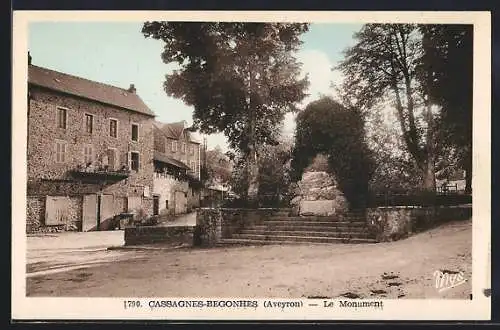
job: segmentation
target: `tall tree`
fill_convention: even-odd
[[[435,190],[436,128],[435,117],[429,97],[425,93],[418,75],[419,66],[422,55],[422,39],[417,26],[413,24],[367,24],[355,35],[356,44],[345,51],[345,58],[338,67],[343,73],[346,78],[343,84],[343,89],[353,105],[365,111],[369,111],[373,106],[390,98],[396,110],[400,130],[407,150],[414,160],[422,175],[422,188],[426,190]]]
[[[306,96],[305,91],[308,84],[307,77],[300,79],[300,65],[293,56],[301,44],[300,35],[308,30],[308,24],[267,23],[183,22],[145,22],[142,29],[144,36],[165,41],[162,58],[165,63],[177,62],[179,69],[167,75],[164,87],[168,95],[182,99],[186,104],[194,106],[194,125],[204,133],[223,132],[228,139],[230,147],[242,153],[245,157],[248,169],[248,187],[247,196],[251,201],[255,201],[258,193],[258,145],[275,144],[279,133],[276,128],[283,120],[286,113],[296,111],[296,105]]]
[[[426,88],[426,92],[430,97],[432,102],[440,106],[441,110],[439,121],[439,137],[447,149],[454,148],[457,155],[458,166],[466,171],[466,191],[471,192],[472,166],[472,130],[473,66],[473,25],[459,24],[461,25],[425,25],[419,26],[423,36],[422,76],[421,78]]]

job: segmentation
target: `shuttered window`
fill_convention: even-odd
[[[129,158],[130,164],[129,166],[131,170],[135,171],[139,171],[140,166],[139,159],[139,153],[137,152],[131,152],[129,154]]]
[[[111,137],[117,138],[117,131],[118,121],[115,119],[110,119],[109,124],[109,133]]]
[[[85,164],[92,163],[94,160],[93,146],[91,145],[84,145],[84,160]]]
[[[138,141],[139,130],[139,126],[136,124],[132,124],[131,127],[131,137],[132,141]]]
[[[115,170],[116,168],[116,150],[114,149],[108,149],[107,153],[108,161],[108,168],[111,170]]]
[[[67,144],[65,141],[61,141],[59,140],[55,142],[55,158],[57,163],[62,163],[66,162],[66,154]]]
[[[67,109],[58,107],[57,110],[57,127],[59,128],[66,129],[67,127]]]

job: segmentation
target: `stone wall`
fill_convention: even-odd
[[[53,225],[47,225],[45,220],[46,204],[46,196],[27,196],[26,221],[26,233],[45,232],[76,231],[80,230],[81,228],[82,207],[81,198],[76,196],[71,197],[67,197],[67,204],[65,217],[66,221],[64,223]]]
[[[324,171],[308,171],[303,174],[301,181],[298,182],[297,187],[294,192],[295,197],[292,199],[291,203],[293,207],[298,209],[299,214],[304,215],[326,215],[343,214],[347,212],[348,208],[348,204],[343,194],[338,188],[337,184],[334,178]]]
[[[238,232],[246,226],[256,224],[262,223],[265,218],[270,216],[276,209],[269,208],[253,209],[223,208],[199,208],[197,212],[195,241],[198,246],[213,246],[222,238],[231,238],[233,234]]]
[[[177,190],[186,194],[186,201],[187,211],[189,211],[200,206],[200,191],[190,187],[187,181],[178,180],[172,175],[161,173],[154,173],[153,190],[153,194],[158,195],[159,197],[159,216],[166,216],[174,214],[175,206],[175,193]],[[167,199],[168,201],[168,209],[167,206]]]
[[[413,234],[433,227],[448,221],[457,220],[466,220],[471,218],[472,214],[472,206],[442,207],[412,207],[404,206],[402,207],[383,207],[367,209],[367,222],[369,229],[380,242],[397,240],[408,237]]]
[[[193,245],[194,234],[195,230],[195,226],[138,226],[136,227],[129,227],[125,228],[125,233],[124,238],[126,246],[148,244],[156,244],[160,243],[164,244],[177,245],[185,244],[191,246]]]

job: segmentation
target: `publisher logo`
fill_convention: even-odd
[[[435,288],[439,291],[437,292],[442,292],[447,290],[465,283],[467,281],[464,277],[463,272],[459,272],[442,270],[437,270],[433,273],[435,280]]]

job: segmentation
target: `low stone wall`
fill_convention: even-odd
[[[408,237],[412,234],[418,232],[431,228],[445,222],[455,220],[463,220],[470,219],[472,215],[472,206],[442,207],[413,207],[403,206],[401,207],[383,207],[367,209],[367,219],[368,227],[371,232],[379,242],[392,241]]]
[[[185,244],[192,245],[194,240],[195,226],[138,226],[136,227],[131,227],[125,228],[125,233],[124,238],[126,246],[148,244],[162,243],[175,244]]]
[[[246,226],[262,223],[265,218],[268,217],[278,209],[270,208],[250,209],[228,208],[201,208],[197,210],[197,221],[195,237],[195,245],[205,247],[213,246],[222,238],[231,238],[233,234],[238,232]]]

